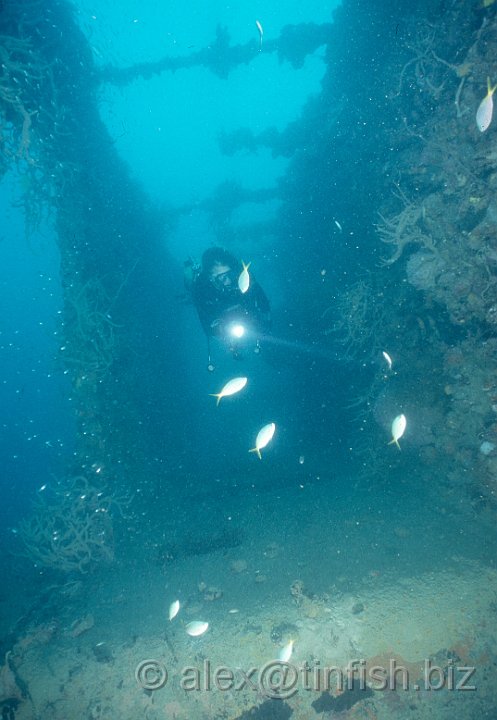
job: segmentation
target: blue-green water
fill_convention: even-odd
[[[318,1],[255,6],[244,3],[38,3],[0,2],[0,246],[2,458],[1,506],[0,705],[3,719],[155,718],[450,718],[495,718],[496,550],[497,397],[495,320],[496,284],[495,126],[479,131],[474,116],[493,78],[497,27],[494,4],[432,3],[408,4]],[[184,280],[185,261],[197,264],[210,246],[225,247],[237,260],[235,275],[250,261],[251,290],[258,281],[271,305],[271,330],[247,332],[234,353],[227,338],[207,340]],[[355,658],[365,671],[402,663],[409,675],[409,688],[357,687],[306,686],[305,667],[347,667]],[[263,685],[263,670],[285,656],[297,678],[290,692]],[[235,674],[238,682],[185,687],[185,677],[207,666]],[[216,405],[215,398],[227,381],[246,376],[246,388]],[[426,693],[426,662],[441,669],[445,687]],[[260,429],[273,422],[276,430],[259,458],[252,452]],[[400,414],[408,423],[397,448],[391,441]],[[474,669],[470,687],[454,687],[465,666]],[[167,617],[173,601],[181,603],[176,618]],[[252,667],[255,684],[239,682]],[[209,623],[197,637],[191,623]],[[235,284],[232,302],[245,302]]]

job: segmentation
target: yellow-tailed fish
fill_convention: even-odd
[[[243,260],[242,261],[243,268],[238,278],[238,286],[241,293],[245,294],[249,288],[250,282],[250,276],[248,271],[251,263],[245,264]]]
[[[217,397],[217,405],[219,405],[221,399],[225,397],[230,396],[240,391],[244,388],[247,383],[248,379],[245,377],[236,377],[227,382],[224,386],[219,393],[209,394],[213,397]]]
[[[489,76],[487,79],[487,94],[480,104],[476,114],[476,123],[480,132],[485,132],[492,122],[493,108],[493,94],[497,88],[497,85],[492,87]]]
[[[406,418],[404,414],[400,414],[393,420],[391,428],[392,435],[392,439],[388,444],[396,444],[399,450],[401,449],[398,440],[402,437],[404,433],[406,428],[407,422]]]
[[[260,40],[260,44],[259,51],[261,51],[262,47],[263,36],[264,32],[262,25],[259,20],[256,20],[255,23],[259,32]]]
[[[260,450],[266,447],[271,440],[274,434],[276,427],[275,423],[273,422],[263,426],[257,435],[255,443],[255,447],[249,450],[249,452],[256,452],[259,458],[262,459]]]
[[[171,621],[175,618],[178,613],[180,609],[180,604],[179,600],[175,600],[177,601],[172,602],[169,608],[169,620]]]

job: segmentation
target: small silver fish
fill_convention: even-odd
[[[382,351],[382,354],[386,362],[387,362],[388,368],[390,370],[392,369],[393,361],[391,357],[386,351]]]
[[[259,20],[256,20],[255,23],[257,28],[259,32],[260,40],[260,44],[259,51],[261,51],[262,47],[263,36],[264,32],[262,25]]]
[[[278,654],[278,661],[284,663],[288,663],[292,655],[294,643],[295,642],[292,638],[286,645],[281,648]]]
[[[243,268],[239,276],[238,281],[238,286],[241,293],[244,294],[248,291],[250,284],[250,275],[248,271],[251,263],[245,264],[242,259],[242,264]]]
[[[186,633],[192,637],[198,637],[204,634],[208,630],[209,624],[208,622],[200,621],[190,621],[185,627]]]
[[[218,406],[222,398],[230,396],[239,392],[244,388],[248,381],[247,377],[236,377],[226,383],[223,387],[219,393],[214,393],[209,395],[217,398],[217,404]]]
[[[476,123],[480,132],[485,132],[492,122],[493,110],[493,94],[497,88],[497,85],[492,87],[489,76],[487,79],[487,94],[480,104],[476,114]]]
[[[401,449],[398,440],[402,437],[404,433],[406,428],[407,422],[406,418],[404,414],[400,414],[393,420],[391,429],[392,435],[392,439],[388,444],[395,444],[399,450]]]
[[[267,424],[261,428],[257,435],[255,443],[255,447],[249,450],[249,452],[256,452],[259,458],[262,459],[262,456],[260,450],[266,447],[271,440],[275,432],[276,426],[274,422]]]
[[[175,600],[177,601],[172,602],[169,608],[168,617],[169,617],[169,621],[171,621],[175,618],[178,613],[180,609],[180,604],[179,600]]]

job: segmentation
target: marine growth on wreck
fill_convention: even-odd
[[[159,11],[154,2],[93,8],[86,0],[0,1],[0,201],[2,228],[4,320],[0,330],[5,408],[0,647],[0,711],[9,720],[92,718],[296,718],[493,718],[497,705],[492,673],[496,662],[497,370],[497,148],[493,98],[497,77],[497,5],[490,1],[330,3],[249,8],[217,3]],[[186,274],[199,272],[203,250],[219,246],[239,260],[234,286],[243,296],[257,281],[269,298],[270,321],[261,336],[226,343],[203,335]],[[23,306],[16,307],[17,278],[7,268],[26,268],[42,283],[22,286]],[[29,328],[44,326],[43,343]],[[51,265],[49,280],[37,267]]]

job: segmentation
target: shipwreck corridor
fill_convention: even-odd
[[[497,705],[493,680],[496,662],[497,320],[497,169],[493,101],[497,36],[496,3],[359,1],[345,0],[321,17],[245,27],[213,17],[207,41],[166,36],[146,3],[136,18],[120,6],[115,30],[81,4],[58,0],[0,1],[0,209],[2,216],[1,336],[3,421],[2,548],[0,711],[7,720],[90,718],[303,718],[495,718]],[[211,342],[214,370],[194,307],[183,283],[183,262],[196,262],[211,244],[225,247],[245,264],[270,297],[272,326],[257,351],[237,360],[218,342]],[[263,686],[260,673],[272,662],[288,663],[295,679],[292,688]],[[215,404],[227,379],[247,376],[241,393]],[[274,424],[259,460],[257,430]],[[240,683],[239,671],[252,669],[256,683]],[[223,688],[208,673],[226,668]],[[343,688],[349,672],[364,687]]]

